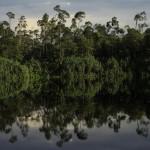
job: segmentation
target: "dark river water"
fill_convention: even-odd
[[[100,83],[96,82],[87,83],[82,81],[78,84],[69,84],[69,86],[63,85],[57,81],[51,82],[43,84],[36,84],[25,91],[19,92],[13,92],[11,85],[5,89],[1,87],[1,94],[3,94],[0,101],[0,150],[34,150],[32,149],[40,150],[55,150],[59,149],[68,150],[80,150],[84,149],[89,150],[150,150],[150,137],[149,133],[150,125],[150,110],[149,87],[144,84],[137,84],[137,82],[130,87],[122,83],[122,87],[117,81],[114,85],[104,86],[102,87]],[[11,94],[7,94],[10,90]]]
[[[39,92],[34,91],[34,95],[28,92],[23,92],[12,97],[0,100],[0,149],[3,150],[55,150],[59,149],[70,150],[80,150],[84,149],[89,150],[150,150],[150,137],[149,133],[150,125],[150,104],[149,97],[136,96],[135,94],[128,94],[124,95],[119,93],[113,94],[102,92],[88,88],[89,89],[83,91],[79,89],[71,89],[71,91],[67,91],[61,87],[60,89],[55,86],[48,86]]]

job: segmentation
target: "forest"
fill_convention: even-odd
[[[150,75],[150,29],[147,23],[147,15],[145,11],[136,14],[133,19],[134,23],[134,28],[127,25],[124,28],[120,26],[120,23],[117,17],[113,17],[104,24],[94,24],[90,21],[86,21],[86,13],[82,11],[77,12],[72,19],[68,11],[65,10],[58,5],[54,7],[55,15],[54,17],[50,18],[48,13],[45,13],[41,19],[37,21],[38,29],[29,30],[27,20],[25,16],[20,17],[16,26],[15,27],[13,22],[16,18],[13,12],[6,13],[8,19],[4,21],[0,22],[0,84],[1,82],[0,91],[0,98],[4,98],[7,96],[12,96],[15,90],[15,95],[23,90],[33,94],[38,93],[42,85],[48,82],[55,82],[59,87],[58,93],[61,93],[63,86],[63,94],[71,96],[79,96],[83,95],[86,96],[95,95],[98,91],[103,90],[110,94],[115,94],[119,91],[122,93],[135,95],[139,94],[141,95],[150,93],[150,81],[149,83]],[[72,21],[70,25],[68,25],[68,21]]]

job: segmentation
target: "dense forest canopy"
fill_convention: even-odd
[[[108,92],[112,94],[116,93],[125,80],[130,84],[135,83],[131,85],[134,87],[137,80],[140,85],[144,84],[145,87],[144,92],[149,93],[150,63],[150,29],[147,23],[147,15],[145,11],[136,14],[133,19],[135,23],[135,27],[133,28],[127,25],[123,28],[120,27],[120,23],[117,17],[112,17],[105,25],[99,24],[93,24],[89,21],[85,21],[86,13],[82,11],[77,12],[72,18],[68,11],[64,10],[59,4],[53,8],[57,15],[51,18],[46,12],[41,19],[36,22],[40,29],[30,30],[28,28],[28,24],[25,16],[21,16],[18,21],[18,23],[14,31],[12,28],[13,21],[16,15],[12,12],[5,13],[7,14],[9,20],[0,22],[0,66],[2,63],[2,67],[0,70],[4,75],[6,73],[11,76],[14,71],[14,75],[18,74],[20,78],[26,78],[21,75],[19,70],[15,70],[12,65],[12,70],[8,70],[9,67],[4,66],[8,63],[3,64],[3,61],[8,62],[10,60],[18,63],[19,69],[22,66],[26,67],[26,73],[29,79],[27,85],[30,89],[34,90],[37,84],[41,80],[61,80],[61,84],[65,85],[66,89],[70,89],[74,86],[80,86],[81,83],[85,83],[87,81],[92,82],[98,81],[100,84],[98,90],[103,84]],[[66,25],[68,18],[72,20],[70,26]],[[87,86],[83,84],[81,89],[83,90]],[[0,80],[3,80],[4,76],[2,74]]]
[[[146,0],[113,0],[112,2],[105,0],[38,0],[0,0],[0,40],[0,144],[3,149],[10,150],[14,150],[22,148],[30,150],[33,149],[56,150],[60,148],[67,150],[85,149],[90,150],[92,145],[93,149],[129,149],[150,149],[150,90],[150,26],[148,9],[150,6],[150,1]],[[142,7],[147,11],[140,11],[133,16],[135,11]],[[46,10],[51,13],[46,13],[39,17],[40,13]],[[3,13],[6,9],[16,11],[11,11]],[[48,9],[49,5],[56,6]],[[131,20],[125,17],[131,16]],[[21,16],[19,13],[26,14]],[[109,19],[110,13],[113,14]],[[120,21],[121,17],[125,20]],[[33,23],[36,19],[36,25]],[[123,23],[128,21],[127,25]],[[62,5],[55,5],[58,3]],[[28,14],[30,22],[28,20]],[[100,21],[99,23],[94,23]]]

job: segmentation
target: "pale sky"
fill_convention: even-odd
[[[9,11],[13,11],[16,15],[16,19],[20,17],[18,16],[25,15],[28,20],[29,27],[31,28],[35,28],[36,26],[36,21],[41,18],[44,13],[48,13],[51,16],[53,16],[55,12],[53,11],[53,7],[58,4],[61,5],[62,9],[65,9],[70,12],[71,16],[72,15],[76,12],[81,10],[86,12],[86,19],[91,21],[94,23],[99,23],[104,24],[108,21],[113,17],[116,16],[120,22],[121,26],[124,26],[128,24],[133,26],[134,22],[133,19],[135,14],[142,11],[146,11],[148,16],[148,24],[150,24],[150,0],[0,0],[0,21],[1,21],[5,19],[6,21],[7,17],[5,14]]]

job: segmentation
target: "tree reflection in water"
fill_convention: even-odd
[[[36,100],[24,97],[22,100],[17,97],[16,96],[16,100],[2,101],[1,102],[0,119],[1,123],[0,128],[1,132],[10,135],[9,142],[14,143],[19,140],[18,136],[20,136],[20,132],[17,132],[16,127],[20,129],[21,133],[24,138],[28,137],[29,131],[30,133],[30,128],[31,124],[37,124],[39,127],[39,132],[43,133],[46,139],[50,141],[53,136],[57,137],[57,141],[56,146],[62,147],[64,143],[69,142],[73,140],[74,136],[81,140],[86,140],[90,136],[87,132],[87,128],[100,128],[104,125],[112,129],[117,133],[121,131],[122,124],[127,123],[130,125],[131,122],[137,122],[137,127],[135,130],[136,133],[141,136],[148,137],[150,124],[148,105],[143,103],[141,107],[141,101],[133,103],[125,102],[124,103],[117,100],[109,101],[103,100],[97,101],[97,98],[87,99],[79,97],[77,98],[66,98],[63,102],[58,100],[54,102],[40,99]]]
[[[89,83],[86,85],[92,85],[91,87],[85,86],[86,83],[84,82],[84,91],[82,91],[82,85],[80,82],[80,90],[79,92],[78,84],[72,85],[73,87],[68,88],[57,83],[57,80],[56,83],[49,83],[43,86],[40,92],[34,94],[29,91],[25,91],[16,96],[12,98],[8,98],[0,101],[0,132],[5,134],[9,136],[8,140],[10,143],[14,143],[20,140],[20,136],[27,138],[29,134],[33,127],[39,128],[38,132],[44,135],[46,140],[50,141],[54,136],[57,140],[56,145],[61,148],[64,144],[72,141],[76,138],[80,140],[86,140],[90,138],[90,134],[87,132],[91,129],[100,128],[104,126],[110,128],[116,133],[120,132],[124,124],[130,125],[132,123],[137,123],[135,130],[136,133],[141,136],[148,137],[149,133],[150,121],[150,115],[149,104],[147,100],[143,100],[148,96],[146,96],[140,99],[141,96],[133,94],[126,94],[129,93],[134,93],[133,89],[128,88],[128,92],[122,93],[126,90],[120,89],[115,95],[114,93],[110,94],[103,90],[100,93],[101,85],[95,82]]]

